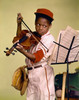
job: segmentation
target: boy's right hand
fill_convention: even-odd
[[[20,14],[22,13],[18,13],[17,16],[17,23],[20,24],[21,24],[21,19],[23,19],[22,15]]]

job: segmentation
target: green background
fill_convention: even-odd
[[[20,66],[25,65],[25,57],[23,55],[18,52],[15,56],[10,55],[9,57],[6,57],[3,51],[4,51],[6,47],[9,47],[9,49],[12,45],[12,40],[16,33],[16,29],[17,25],[16,23],[17,13],[21,13],[26,23],[31,29],[33,31],[35,30],[34,23],[35,16],[34,13],[38,8],[46,8],[50,10],[54,13],[54,22],[52,24],[51,33],[55,38],[56,41],[58,34],[60,30],[65,29],[68,25],[75,29],[75,30],[79,30],[79,0],[0,0],[0,100],[25,100],[26,96],[27,95],[21,96],[20,97],[19,91],[15,90],[11,85],[12,77],[14,71]],[[59,73],[61,73],[65,72],[67,68],[66,65],[53,65],[55,75]],[[75,68],[79,66],[79,62],[75,63],[74,63],[69,66],[69,71],[70,73],[74,73],[75,72]]]

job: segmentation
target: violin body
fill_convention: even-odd
[[[29,49],[29,48],[31,45],[29,37],[28,39],[24,41],[21,43],[20,43],[26,50]],[[12,43],[14,43],[22,38],[18,37],[14,37],[14,42]]]
[[[30,38],[28,38],[24,41],[20,43],[26,50],[30,48],[32,44],[37,44],[37,42],[33,37],[32,35]],[[27,35],[28,32],[29,34],[28,30],[22,30],[20,34],[19,35],[19,36],[14,37],[13,41],[12,42],[14,43],[22,38]],[[39,38],[37,34],[39,33],[33,32],[33,34],[40,42],[40,36]]]
[[[8,56],[13,52],[14,48],[16,48],[17,44],[18,43],[23,46],[24,49],[28,50],[32,45],[33,44],[37,45],[35,44],[39,43],[34,39],[34,37],[38,39],[40,41],[41,38],[40,37],[36,32],[32,33],[34,34],[29,37],[27,37],[27,33],[31,34],[27,31],[29,30],[22,30],[21,33],[20,33],[15,37],[14,37],[12,42],[13,42],[14,45],[7,51],[3,51],[7,54],[5,55]]]

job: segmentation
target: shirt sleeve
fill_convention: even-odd
[[[36,52],[34,53],[32,54],[34,54],[36,59],[34,59],[36,60],[32,62],[36,63],[40,61],[41,61],[42,57],[44,61],[44,59],[46,59],[51,55],[53,47],[54,47],[53,42],[54,38],[50,35],[48,36],[47,36],[42,39],[41,38],[41,42],[49,49],[48,53],[47,50],[43,45],[40,44],[42,43],[38,43]]]
[[[42,49],[38,50],[38,51],[34,53],[36,59],[35,59],[34,63],[36,63],[40,61],[44,56],[43,50]]]

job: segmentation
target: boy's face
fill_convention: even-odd
[[[41,35],[45,34],[46,33],[47,33],[51,26],[52,25],[48,23],[50,22],[46,19],[41,17],[39,18],[38,19],[35,24],[35,28],[37,33]]]

